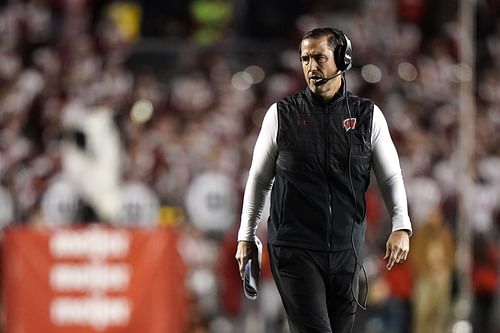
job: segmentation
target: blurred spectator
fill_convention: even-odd
[[[450,319],[452,275],[454,264],[454,248],[452,235],[440,211],[431,212],[421,225],[416,228],[415,233],[412,237],[412,250],[411,259],[414,278],[413,333],[439,333],[447,331]]]
[[[389,294],[384,306],[385,332],[398,333],[409,333],[412,326],[412,309],[413,283],[412,272],[410,263],[406,262],[396,266],[389,270],[383,270],[385,279],[389,290]]]
[[[472,280],[474,297],[473,311],[472,320],[474,332],[478,332],[491,333],[495,331],[492,326],[492,322],[494,310],[495,296],[497,291],[499,278],[497,265],[498,261],[498,246],[488,237],[483,234],[476,234],[474,239],[473,256]]]
[[[122,155],[122,146],[118,130],[113,121],[113,111],[105,105],[81,110],[80,119],[76,119],[76,122],[66,128],[65,138],[62,149],[63,171],[71,183],[75,186],[85,205],[88,209],[80,218],[84,221],[94,222],[99,221],[109,222],[118,220],[121,206],[120,194]]]
[[[4,188],[0,186],[0,229],[2,229],[10,223],[12,222],[14,214],[14,207],[12,198],[9,192]]]
[[[191,2],[191,9],[192,20],[195,25],[194,37],[196,41],[202,44],[210,44],[221,39],[224,33],[227,32],[228,24],[232,17],[232,2],[227,0],[195,0]]]

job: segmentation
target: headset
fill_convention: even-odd
[[[352,46],[350,40],[344,32],[338,29],[332,28],[326,28],[335,36],[337,36],[340,42],[336,47],[334,51],[334,57],[335,63],[339,71],[344,72],[348,70],[352,67]]]

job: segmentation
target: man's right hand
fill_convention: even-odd
[[[238,263],[240,275],[243,280],[244,276],[245,266],[249,259],[256,261],[258,260],[258,250],[257,246],[255,242],[243,241],[239,241],[238,244],[236,253],[235,258]]]

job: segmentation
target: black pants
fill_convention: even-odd
[[[354,252],[350,250],[333,252],[321,252],[295,248],[269,245],[269,250],[272,272],[286,311],[291,332],[296,333],[351,333],[353,328],[357,304],[353,296],[358,294],[358,278],[359,270],[356,269]]]

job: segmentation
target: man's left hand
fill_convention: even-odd
[[[388,240],[386,244],[386,252],[383,260],[388,259],[387,265],[386,266],[388,270],[391,270],[394,264],[401,263],[405,261],[407,257],[409,250],[409,234],[407,230],[398,230],[391,233]]]

